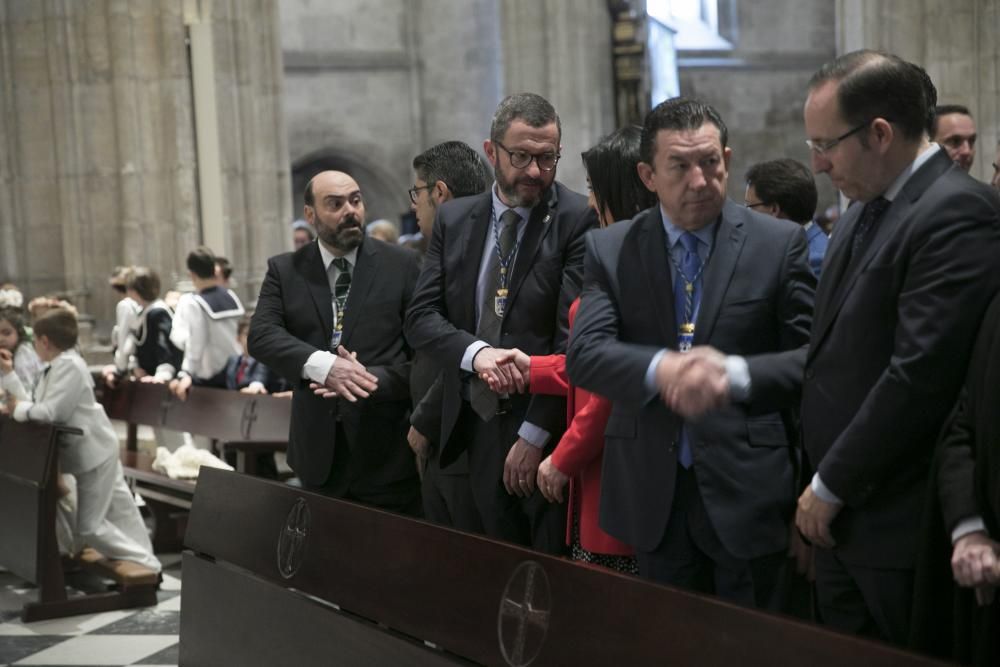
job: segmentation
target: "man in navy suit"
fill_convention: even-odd
[[[803,226],[809,246],[809,264],[814,274],[819,278],[829,238],[821,227],[814,222],[818,197],[815,181],[809,168],[797,161],[786,158],[755,164],[747,171],[746,180],[745,206],[781,219],[788,219]]]
[[[639,174],[647,188],[657,194],[660,205],[587,236],[584,287],[567,358],[569,376],[576,385],[611,398],[613,406],[606,430],[600,510],[601,528],[635,548],[641,575],[660,582],[719,595],[745,606],[777,607],[796,495],[798,454],[786,410],[797,405],[816,280],[809,268],[806,238],[800,226],[737,205],[725,197],[731,151],[724,122],[714,108],[701,102],[679,98],[659,104],[645,119]]]

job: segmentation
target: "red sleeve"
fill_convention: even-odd
[[[572,477],[582,472],[586,465],[602,453],[605,440],[605,431],[612,405],[611,401],[598,395],[590,394],[586,404],[578,411],[552,454],[552,462],[559,471],[568,476]]]
[[[557,354],[542,356],[530,356],[531,362],[529,374],[529,392],[535,394],[542,394],[562,396],[566,396],[568,392],[568,380],[565,365],[565,355]]]

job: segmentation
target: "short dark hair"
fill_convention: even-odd
[[[929,117],[927,80],[919,67],[892,54],[871,50],[859,50],[841,56],[823,65],[810,79],[809,89],[813,90],[830,81],[837,83],[836,97],[840,115],[851,128],[879,118],[889,121],[898,127],[902,136],[910,141],[920,139],[927,128]],[[867,137],[861,135],[862,144],[867,146]]]
[[[23,309],[11,306],[7,306],[0,308],[0,320],[6,320],[16,332],[18,336],[18,345],[30,342],[30,337],[27,332],[25,321],[25,315]]]
[[[754,164],[746,173],[746,183],[753,187],[760,202],[768,205],[777,204],[790,219],[801,224],[809,222],[815,213],[818,200],[818,194],[814,178],[809,168],[796,160],[786,158]]]
[[[460,141],[448,141],[433,146],[414,158],[412,164],[417,176],[429,186],[433,186],[439,180],[446,184],[453,197],[462,197],[482,193],[488,188],[490,179],[488,171],[479,156],[470,146]]]
[[[150,302],[154,301],[160,296],[161,284],[158,274],[152,270],[146,267],[136,267],[132,272],[127,282],[127,288],[133,290],[145,301]]]
[[[316,176],[312,176],[307,182],[304,189],[303,196],[304,204],[313,207],[315,203],[313,188],[313,181]]]
[[[63,351],[71,349],[76,345],[78,338],[78,325],[76,315],[66,308],[58,307],[49,310],[34,320],[33,330],[36,337],[46,336],[52,345]]]
[[[223,256],[216,256],[214,262],[219,271],[222,275],[224,279],[229,280],[233,272],[232,264],[229,259]]]
[[[127,288],[127,284],[129,276],[134,267],[130,266],[116,266],[112,271],[109,280],[109,285],[116,291],[124,294]]]
[[[501,141],[514,120],[521,120],[531,127],[540,128],[555,122],[561,139],[561,122],[553,106],[545,98],[533,93],[519,93],[508,96],[501,101],[496,110],[491,125],[490,137],[493,142]]]
[[[215,264],[216,258],[212,250],[206,246],[199,246],[190,252],[187,257],[186,264],[189,271],[199,278],[206,279],[214,277],[215,273]]]
[[[932,139],[936,136],[938,127],[938,121],[941,116],[952,114],[961,114],[973,118],[970,111],[965,105],[951,104],[935,106],[933,110],[933,120],[929,129],[929,133]]]
[[[581,154],[590,181],[600,216],[607,209],[615,221],[629,219],[639,212],[656,204],[656,195],[645,187],[638,175],[637,166],[640,159],[642,128],[632,125],[619,129],[603,138],[594,146]]]
[[[641,161],[652,166],[656,151],[656,140],[659,130],[682,131],[694,131],[699,129],[706,123],[710,123],[718,127],[722,149],[726,148],[728,140],[728,130],[717,110],[710,105],[699,100],[680,97],[661,102],[647,114],[643,125],[640,152]]]

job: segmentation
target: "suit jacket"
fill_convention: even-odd
[[[711,345],[724,353],[746,356],[751,374],[751,402],[731,405],[687,424],[699,491],[722,544],[737,558],[752,558],[784,549],[796,495],[795,470],[797,455],[781,412],[798,401],[805,347],[810,326],[815,279],[808,265],[808,247],[801,226],[750,211],[727,200],[720,218],[712,254],[704,270],[701,305],[696,322],[694,345]],[[653,551],[663,540],[674,495],[681,421],[644,382],[648,367],[659,349],[677,350],[677,329],[667,239],[659,206],[588,236],[584,289],[567,360],[571,382],[614,400],[606,431],[600,519],[603,530],[642,551]]]
[[[579,517],[579,538],[582,549],[601,554],[630,555],[634,552],[630,547],[604,532],[599,526],[599,507],[605,430],[612,405],[608,399],[568,384],[564,354],[531,357],[529,389],[533,393],[563,395],[567,397],[567,429],[552,453],[552,462],[559,471],[570,477],[566,533],[567,544],[572,544],[573,516]],[[570,309],[571,330],[579,304],[579,298]]]
[[[431,357],[442,368],[441,427],[441,466],[448,466],[468,444],[451,441],[451,434],[462,406],[461,387],[464,374],[459,365],[468,346],[476,341],[476,286],[486,238],[492,218],[492,191],[450,201],[439,207],[432,236],[406,323],[406,336],[413,346]],[[515,261],[507,304],[508,310],[502,325],[500,347],[520,349],[531,355],[565,351],[568,334],[568,308],[579,291],[582,280],[583,234],[596,225],[596,217],[582,196],[556,182],[531,213]],[[564,397],[515,395],[511,397],[512,413],[550,432],[553,444],[565,427],[565,401]]]
[[[828,237],[821,227],[817,224],[813,223],[806,232],[807,239],[809,247],[809,263],[812,270],[818,279],[820,276],[823,262],[828,246]]]
[[[85,361],[75,350],[66,350],[52,360],[37,382],[31,400],[14,372],[2,376],[2,388],[19,399],[12,417],[18,421],[36,421],[76,427],[82,431],[82,435],[64,434],[60,438],[59,459],[60,468],[63,473],[78,474],[92,470],[118,456],[118,437],[101,404],[95,400],[94,383]]]
[[[943,150],[926,161],[909,179],[872,231],[862,252],[849,263],[848,252],[862,207],[856,203],[841,217],[831,243],[819,290],[805,373],[801,417],[806,453],[827,487],[846,503],[831,525],[838,555],[846,562],[870,567],[907,568],[914,566],[921,513],[935,440],[958,394],[980,319],[1000,280],[995,264],[1000,248],[1000,202],[995,192],[954,167]]]
[[[414,459],[405,440],[410,405],[409,376],[412,352],[402,335],[403,318],[410,301],[418,272],[416,256],[408,250],[366,237],[358,251],[345,313],[342,344],[378,379],[378,388],[369,398],[353,403],[338,398],[324,399],[313,395],[301,373],[312,352],[329,349],[333,321],[332,294],[317,242],[295,251],[270,258],[248,337],[250,354],[286,378],[294,389],[288,452],[289,464],[307,485],[322,486],[329,476],[336,446],[351,448],[350,493],[358,498],[391,496],[416,478]],[[337,442],[336,424],[341,423],[348,442]]]
[[[247,366],[241,381],[237,382],[237,377],[244,355],[240,354],[234,354],[228,360],[225,369],[226,389],[242,389],[257,381],[267,387],[270,375],[268,367],[252,357],[248,357]]]

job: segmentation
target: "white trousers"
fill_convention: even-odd
[[[89,546],[97,550],[108,559],[133,561],[159,573],[161,565],[154,555],[148,534],[133,495],[125,481],[119,459],[115,456],[91,471],[75,475],[77,482],[77,503],[76,542],[78,547]]]

